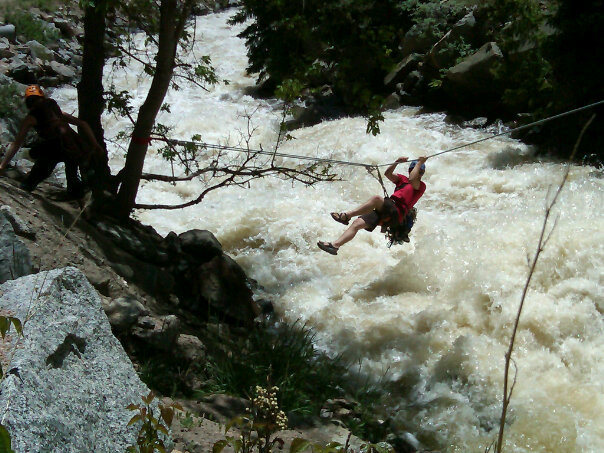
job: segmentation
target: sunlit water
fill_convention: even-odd
[[[290,321],[301,319],[316,328],[321,348],[359,357],[367,370],[378,377],[386,370],[401,390],[395,403],[400,424],[430,446],[453,452],[480,452],[495,439],[501,404],[504,356],[528,270],[527,258],[534,254],[550,188],[558,186],[564,166],[556,161],[534,159],[529,149],[515,140],[499,138],[427,161],[427,191],[418,204],[419,213],[410,244],[388,248],[382,234],[362,232],[335,257],[318,250],[316,241],[336,239],[344,227],[331,219],[328,212],[345,210],[382,191],[378,183],[364,170],[351,167],[336,168],[343,181],[307,187],[278,179],[254,181],[249,189],[230,188],[210,193],[202,204],[180,211],[137,211],[137,217],[163,234],[197,228],[213,231],[225,249],[272,296],[277,312]],[[539,262],[523,311],[514,356],[518,371],[506,436],[506,452],[604,452],[604,213],[604,182],[602,172],[592,167],[574,167],[554,213],[560,218]],[[238,145],[248,128],[247,114],[256,129],[251,144],[269,149],[274,143],[280,114],[278,102],[257,100],[244,93],[255,80],[245,74],[245,44],[235,36],[240,28],[227,25],[229,12],[198,18],[196,53],[211,55],[219,77],[231,81],[204,91],[181,82],[181,90],[168,93],[172,114],[161,113],[159,122],[174,126],[173,137],[187,139],[198,132],[206,142]],[[402,155],[425,155],[486,136],[487,132],[446,125],[442,114],[419,114],[413,107],[387,112],[380,136],[367,135],[363,118],[346,118],[295,131],[295,139],[282,145],[281,152],[385,164]],[[197,196],[203,184],[192,182],[175,186],[144,184],[137,201],[148,203],[181,203]],[[128,90],[139,105],[148,91],[149,81],[135,66],[111,76],[119,90]],[[151,149],[144,171],[170,173],[170,166]],[[75,90],[61,89],[54,94],[67,111],[76,109]],[[108,115],[103,121],[110,138],[129,125]],[[111,144],[111,165],[117,170],[123,163],[123,150]]]

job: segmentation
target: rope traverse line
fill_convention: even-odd
[[[193,145],[204,148],[267,155],[279,157],[327,163],[338,165],[344,165],[362,167],[369,169],[389,166],[394,163],[380,164],[372,164],[360,162],[323,158],[269,151],[261,149],[252,149],[230,146],[183,140],[169,139],[162,137],[152,137],[147,140],[165,141],[164,142],[182,146]],[[516,132],[566,116],[604,104],[604,99],[597,102],[575,109],[555,115],[515,128],[464,144],[427,156],[427,158],[431,158],[498,137]]]
[[[565,112],[521,126],[510,130],[495,134],[491,136],[481,139],[449,149],[427,156],[427,158],[435,157],[439,155],[457,150],[461,148],[482,142],[499,136],[508,134],[541,124],[562,117],[576,113],[596,106],[604,103],[604,100],[602,100],[597,102],[572,110]]]

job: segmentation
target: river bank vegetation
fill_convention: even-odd
[[[282,2],[278,0],[242,0],[242,8],[232,21],[247,24],[240,36],[247,41],[250,72],[258,74],[258,81],[269,93],[292,92],[318,105],[321,115],[330,116],[340,109],[351,114],[366,114],[369,119],[369,131],[377,132],[384,102],[394,94],[397,101],[443,110],[469,118],[480,116],[523,124],[604,99],[604,90],[597,74],[599,65],[596,50],[604,44],[600,30],[604,24],[604,14],[599,1],[554,0],[550,1],[514,0],[479,2],[468,0],[405,0],[370,1],[364,0],[324,2],[310,0],[302,2]],[[546,150],[554,149],[562,156],[567,154],[589,113],[566,119],[564,128],[555,123],[528,132],[523,138],[541,143]],[[602,146],[602,135],[592,132],[601,128],[595,127],[586,136],[581,156],[598,153]]]

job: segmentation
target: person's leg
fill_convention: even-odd
[[[78,197],[84,195],[84,190],[83,185],[78,175],[78,166],[77,162],[69,158],[64,158],[65,167],[65,171],[67,186],[67,192],[71,195]]]
[[[366,214],[374,210],[380,211],[384,203],[384,198],[380,196],[373,196],[364,203],[356,208],[352,210],[345,213],[350,218],[361,215]]]
[[[42,156],[37,159],[32,168],[26,177],[22,185],[22,188],[28,191],[33,191],[38,184],[42,181],[50,176],[58,163],[58,161],[54,159],[50,159],[46,156]]]
[[[361,218],[356,218],[352,223],[336,241],[332,242],[333,246],[337,248],[341,247],[341,246],[350,241],[355,237],[358,231],[367,227],[367,223]]]

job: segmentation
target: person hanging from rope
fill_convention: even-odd
[[[6,153],[0,165],[0,172],[6,169],[11,160],[24,143],[28,131],[33,127],[41,140],[32,147],[29,154],[36,161],[21,186],[24,190],[31,191],[42,181],[50,176],[56,165],[60,162],[64,162],[67,185],[67,198],[76,199],[82,197],[84,193],[84,187],[78,175],[78,166],[81,173],[87,172],[97,157],[105,153],[98,143],[90,127],[86,122],[66,113],[62,112],[56,101],[46,97],[38,85],[31,85],[26,88],[25,95],[25,103],[29,113],[23,120],[19,131],[14,141]],[[88,147],[83,139],[67,123],[80,127],[93,148]]]
[[[358,207],[348,212],[330,212],[331,217],[338,222],[347,225],[353,217],[358,216],[339,238],[333,242],[318,241],[317,245],[322,250],[336,256],[340,247],[354,238],[358,231],[364,229],[371,232],[380,224],[383,230],[389,230],[390,243],[401,241],[409,242],[408,235],[410,228],[407,224],[407,216],[412,211],[413,207],[425,191],[426,185],[421,179],[425,171],[427,157],[420,157],[416,160],[410,162],[409,169],[409,177],[393,173],[399,163],[408,162],[408,157],[399,157],[394,163],[387,168],[384,175],[396,185],[394,193],[389,197],[374,196]],[[392,238],[393,230],[398,227],[403,230],[399,237]]]

